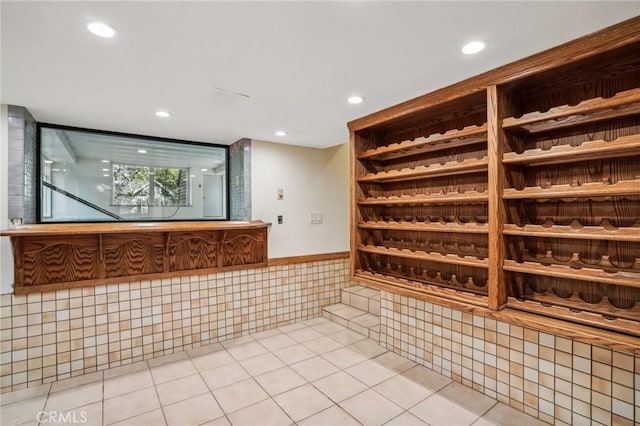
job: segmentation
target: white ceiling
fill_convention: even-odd
[[[38,121],[97,129],[227,144],[243,137],[314,147],[327,147],[348,141],[346,122],[611,25],[640,14],[640,1],[538,2],[384,2],[362,1],[326,2],[14,2],[2,0],[1,103],[26,106]],[[114,39],[100,39],[85,31],[84,22],[97,19],[113,25],[119,31]],[[477,37],[489,43],[485,52],[468,58],[459,52],[462,44]],[[361,105],[348,105],[345,100],[350,94],[360,94],[367,100]],[[171,111],[173,117],[163,120],[153,116],[157,108]],[[216,91],[215,87],[246,94],[249,98]],[[289,133],[284,137],[273,136],[281,128]]]

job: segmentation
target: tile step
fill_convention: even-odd
[[[322,308],[322,316],[332,321],[342,325],[358,333],[379,342],[380,319],[379,315],[374,315],[364,310],[360,309],[341,303]]]
[[[379,317],[380,315],[380,290],[360,285],[357,285],[341,289],[341,304],[348,305]]]

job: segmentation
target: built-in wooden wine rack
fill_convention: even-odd
[[[425,295],[495,310],[514,309],[640,336],[640,17],[349,123],[352,149],[352,275],[356,281]]]

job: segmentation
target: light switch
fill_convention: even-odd
[[[323,213],[321,212],[310,212],[309,215],[309,224],[322,224],[323,222]]]
[[[284,192],[282,188],[278,188],[280,189],[277,189],[277,200],[283,200],[284,196]]]

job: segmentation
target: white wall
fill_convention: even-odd
[[[263,142],[253,140],[251,147],[251,169],[252,220],[258,219],[273,223],[269,233],[269,258],[349,251],[349,208],[348,143],[325,149],[305,148],[287,145]],[[319,225],[309,225],[309,212],[323,212],[323,223]],[[284,189],[284,200],[277,200],[277,188]],[[277,215],[283,215],[283,225],[277,225]]]
[[[8,217],[8,117],[8,109],[6,104],[0,105],[0,229],[7,229],[9,224]],[[13,260],[10,241],[9,237],[0,237],[0,294],[12,293],[13,275]]]

